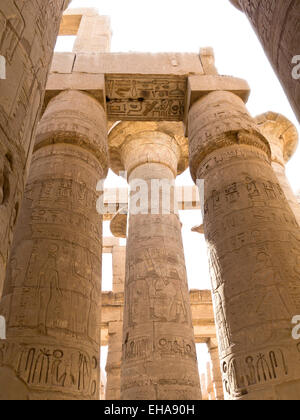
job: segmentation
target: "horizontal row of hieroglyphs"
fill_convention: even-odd
[[[248,388],[253,386],[272,381],[282,379],[288,375],[289,369],[285,354],[281,349],[276,349],[254,355],[250,354],[240,359],[233,358],[228,361],[224,361],[222,366],[224,383],[226,392],[233,397],[241,396],[248,393]]]
[[[97,386],[99,374],[99,354],[94,354],[89,350],[84,350],[72,348],[66,348],[44,347],[37,344],[36,346],[20,347],[17,357],[14,362],[14,368],[19,378],[32,388],[42,390],[44,386],[54,391],[58,391],[63,390],[68,393],[78,393],[83,396],[92,398],[97,392]],[[10,350],[11,343],[2,341],[0,344],[0,366],[6,363]]]
[[[151,78],[140,76],[127,77],[115,75],[106,76],[106,91],[107,113],[110,120],[116,120],[120,119],[127,120],[149,120],[182,121],[184,116],[184,108],[187,82],[185,77],[181,77],[155,76]]]

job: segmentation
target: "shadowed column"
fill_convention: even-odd
[[[211,93],[194,103],[189,113],[190,167],[193,180],[204,179],[204,229],[209,251],[214,305],[225,394],[226,399],[265,400],[300,399],[300,343],[292,338],[292,318],[300,312],[300,230],[272,167],[270,146],[247,111],[242,100],[232,93],[219,91]]]
[[[101,105],[89,95],[74,90],[62,93],[51,101],[39,125],[31,169],[24,200],[16,230],[0,308],[0,313],[5,316],[7,323],[7,340],[0,343],[0,399],[6,399],[11,395],[16,399],[99,399],[100,387],[100,322],[101,298],[102,219],[96,209],[97,194],[96,187],[99,180],[105,178],[107,171],[106,117]],[[24,391],[20,394],[15,387],[23,383]]]
[[[255,30],[272,65],[277,74],[294,110],[294,111],[300,123],[300,52],[299,48],[300,42],[300,4],[299,0],[230,0],[234,5],[246,14]]]
[[[63,11],[70,1],[60,0],[29,0],[25,1],[17,0],[6,0],[1,2],[0,9],[0,55],[6,68],[6,79],[0,79],[0,217],[0,296],[1,296],[6,267],[12,241],[13,230],[16,223],[22,199],[35,138],[35,130],[43,102],[45,86]]]
[[[187,166],[187,141],[183,136],[182,125],[177,123],[152,123],[122,123],[113,129],[109,137],[111,164],[115,172],[126,169],[131,190],[126,267],[124,327],[123,334],[123,354],[121,376],[121,399],[126,400],[187,400],[200,399],[201,395],[195,345],[181,232],[181,224],[174,208],[174,190],[173,183],[177,174],[182,172]],[[150,186],[164,180],[170,187],[170,192],[164,191],[161,185],[154,191]],[[135,212],[134,206],[140,201],[139,211]],[[151,215],[151,204],[156,209]],[[167,200],[172,204],[168,211]],[[137,199],[136,192],[141,196]]]

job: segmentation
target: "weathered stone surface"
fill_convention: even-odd
[[[279,183],[283,190],[288,200],[290,206],[300,227],[300,206],[287,178],[285,170],[285,165],[294,154],[298,145],[298,133],[296,128],[287,118],[280,114],[272,112],[268,112],[257,117],[256,116],[256,121],[261,131],[267,139],[271,148],[271,152],[272,166],[278,179]]]
[[[192,316],[192,320],[194,328],[195,343],[206,343],[210,339],[216,339],[216,332],[212,302],[211,292],[208,290],[192,290],[189,292],[190,296],[190,300]],[[110,322],[119,321],[123,319],[124,296],[124,292],[102,292],[102,304],[101,345],[104,346],[108,345],[108,327]],[[124,283],[125,281],[125,275],[124,277]]]
[[[71,35],[76,36],[73,51],[75,53],[91,53],[110,52],[111,36],[112,35],[109,16],[100,16],[97,9],[89,8],[73,8],[66,11],[63,15],[59,31],[59,35]]]
[[[203,74],[203,69],[198,54],[190,53],[159,53],[155,54],[149,53],[106,53],[93,54],[81,53],[76,55],[76,59],[74,68],[74,72],[120,75],[124,74],[139,75],[143,76],[147,75],[166,76],[172,75],[183,76],[191,74]]]
[[[205,48],[201,48],[200,51],[200,58],[203,69],[205,74],[208,75],[218,75],[218,72],[215,66],[215,59],[214,52],[213,48],[209,47]]]
[[[62,0],[53,0],[46,2],[39,0],[29,0],[24,3],[19,1],[7,0],[0,5],[0,54],[6,59],[6,80],[0,79],[0,224],[0,296],[1,296],[5,271],[12,239],[13,231],[18,215],[30,162],[36,126],[43,101],[45,85],[52,58],[55,43],[63,10],[69,2]]]
[[[113,292],[116,293],[124,292],[125,283],[126,261],[126,247],[124,246],[115,246],[112,251],[112,255],[113,275]]]
[[[255,30],[283,86],[297,117],[300,123],[300,79],[294,76],[294,69],[299,60],[293,61],[294,57],[299,56],[300,34],[300,4],[298,0],[276,0],[271,1],[267,0],[230,0],[233,4],[241,10],[247,15]]]
[[[150,186],[152,180],[167,179],[171,183],[179,173],[185,169],[187,162],[186,146],[188,141],[183,137],[183,127],[176,124],[148,123],[122,123],[116,126],[109,135],[110,156],[111,167],[116,171],[125,167],[131,187],[131,193],[127,247],[123,344],[123,354],[121,374],[121,399],[126,400],[167,400],[172,399],[179,400],[200,399],[201,395],[196,352],[190,308],[185,264],[181,234],[181,226],[179,218],[172,207],[170,214],[163,214],[164,206],[159,205],[158,214],[149,213],[150,207],[142,205],[145,214],[133,214],[133,197],[135,180],[141,179]],[[170,194],[174,198],[174,187]],[[149,198],[153,191],[149,188]]]
[[[58,52],[54,54],[54,55],[51,66],[51,73],[67,74],[71,74],[73,70],[74,61],[76,56],[75,53],[58,53]],[[47,84],[48,86],[50,82],[51,84],[51,79],[48,78]],[[69,89],[69,85],[67,88]],[[59,87],[57,87],[58,91]]]
[[[120,400],[121,378],[122,348],[123,326],[123,319],[121,315],[124,305],[124,292],[120,293],[102,292],[102,311],[101,340],[102,346],[108,345],[108,355],[106,371],[107,373],[107,390],[106,399]],[[194,329],[196,343],[207,343],[212,350],[211,356],[212,360],[213,375],[213,394],[217,393],[217,399],[222,399],[222,380],[220,370],[220,362],[217,358],[218,352],[216,338],[216,334],[211,294],[210,290],[191,290],[190,295],[192,318]],[[201,379],[201,388],[205,383],[205,379]],[[112,356],[109,355],[112,351]],[[206,390],[206,385],[203,389]]]
[[[127,214],[128,210],[126,209],[121,209],[119,212],[114,215],[110,223],[110,230],[114,237],[121,238],[126,238],[127,236],[127,218],[128,218]]]
[[[95,83],[96,78],[105,77],[105,86],[95,85],[94,90],[89,92],[97,99],[106,98],[107,113],[109,121],[182,121],[184,116],[187,81],[187,76],[196,74],[200,76],[204,74],[201,60],[202,58],[210,74],[212,55],[207,56],[196,54],[162,53],[158,54],[136,53],[76,53],[72,67],[72,73],[69,74],[71,56],[59,53],[54,55],[54,60],[47,87],[46,102],[62,89],[75,89],[88,90],[82,86],[82,81]],[[67,68],[62,69],[64,60]]]
[[[247,111],[242,100],[230,92],[214,92],[195,103],[190,112],[190,165],[193,179],[205,179],[204,229],[209,249],[213,295],[223,378],[226,390],[225,397],[231,399],[273,400],[293,397],[292,382],[296,387],[300,384],[299,341],[292,339],[291,319],[300,311],[299,263],[300,259],[300,233],[298,225],[271,165],[271,152],[269,144]]]
[[[218,400],[224,400],[224,396],[222,376],[221,372],[219,352],[217,340],[215,339],[210,339],[207,344],[207,345],[211,360],[211,366],[212,382],[214,391],[215,399]]]
[[[31,169],[10,258],[0,310],[7,322],[7,341],[9,348],[5,350],[0,365],[12,367],[16,376],[25,383],[29,391],[28,399],[100,399],[100,331],[102,220],[96,209],[96,186],[99,180],[105,178],[107,171],[107,161],[106,120],[104,111],[96,101],[85,93],[70,91],[57,96],[49,105],[39,125]],[[8,350],[11,354],[10,363],[6,362]]]
[[[87,93],[98,101],[101,106],[106,110],[105,89],[105,79],[103,75],[87,74],[72,73],[68,74],[56,73],[51,73],[48,79],[48,83],[44,101],[43,111],[45,110],[50,100],[64,91],[71,90],[78,90],[83,91]]]
[[[245,80],[229,76],[224,76],[207,74],[203,76],[196,75],[192,75],[188,77],[186,100],[184,111],[185,134],[189,137],[189,128],[188,124],[189,118],[189,111],[192,105],[200,99],[204,97],[211,92],[220,91],[226,91],[231,92],[235,94],[241,98],[246,103],[250,94],[250,88],[248,84]]]
[[[121,375],[122,353],[123,322],[119,321],[116,321],[109,324],[108,332],[109,336],[108,349],[108,355],[106,367],[107,379],[106,396],[106,400],[121,400]]]

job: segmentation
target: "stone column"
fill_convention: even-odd
[[[0,313],[5,316],[7,323],[7,340],[0,344],[0,397],[5,399],[7,390],[12,390],[14,398],[45,399],[100,399],[100,323],[101,289],[102,220],[96,209],[97,196],[96,187],[99,180],[105,178],[107,171],[106,117],[101,105],[87,94],[69,90],[60,94],[51,101],[39,125],[30,174],[14,240],[0,308]],[[22,395],[13,392],[16,383],[23,383],[26,389]],[[3,383],[1,372],[10,368],[10,381]]]
[[[35,130],[43,102],[45,86],[63,10],[67,7],[69,1],[63,0],[53,0],[45,2],[44,0],[29,0],[25,1],[5,0],[0,4],[0,56],[4,57],[6,68],[6,80],[0,80],[0,218],[0,297],[1,297],[5,272],[12,240],[13,230],[17,219],[22,198],[35,137]]]
[[[300,312],[300,230],[272,167],[270,146],[247,111],[242,100],[230,92],[221,91],[211,93],[194,103],[189,114],[190,169],[194,180],[205,179],[204,204],[204,229],[210,257],[212,287],[223,379],[226,399],[263,400],[300,399],[300,343],[292,339],[292,318]]]
[[[157,214],[149,213],[151,202],[155,207],[161,198],[174,199],[174,187],[168,195],[160,186],[158,197],[150,188],[151,180],[164,181],[171,186],[177,174],[187,167],[187,141],[183,136],[182,124],[176,123],[142,123],[121,123],[114,128],[109,136],[110,156],[111,166],[115,172],[126,169],[131,190],[127,246],[123,343],[123,354],[121,378],[121,399],[126,400],[184,400],[201,399],[201,394],[193,329],[192,323],[187,280],[181,233],[181,223],[173,207],[167,212],[166,201],[156,209]],[[140,192],[145,194],[140,201],[142,214],[134,214],[133,208],[137,196],[133,195],[137,185]],[[149,199],[147,204],[144,200],[145,196]]]
[[[113,277],[113,292],[116,293],[124,293],[125,275],[126,253],[126,246],[114,246],[112,250],[112,255]]]
[[[300,58],[300,53],[299,49],[300,41],[299,21],[300,11],[300,4],[298,0],[230,0],[232,3],[246,14],[255,30],[273,67],[279,78],[283,86],[298,119],[300,123],[300,84],[299,80],[300,74],[299,68]]]
[[[106,367],[107,377],[106,396],[105,400],[121,400],[121,393],[120,395],[121,388],[121,374],[122,352],[123,323],[122,321],[114,321],[109,323],[108,333],[109,337],[108,350],[108,354]]]
[[[106,368],[107,377],[106,396],[105,400],[120,400],[121,380],[122,347],[123,329],[123,321],[116,320],[109,323],[108,332],[108,352]],[[112,253],[113,277],[113,293],[124,293],[125,275],[126,246],[113,246]]]
[[[207,345],[211,360],[211,369],[212,379],[215,397],[216,400],[224,400],[224,394],[223,389],[222,376],[220,368],[220,360],[219,353],[218,344],[216,339],[210,339]]]
[[[256,117],[256,121],[261,131],[270,144],[272,156],[271,155],[272,162],[272,166],[278,179],[279,183],[283,190],[288,200],[290,206],[300,227],[300,206],[294,193],[286,176],[285,165],[293,155],[296,150],[298,143],[298,133],[296,127],[285,117],[279,114],[271,112],[269,112]]]

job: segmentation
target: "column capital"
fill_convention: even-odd
[[[107,142],[103,140],[107,138],[107,125],[105,112],[100,104],[88,94],[82,92],[69,90],[61,93],[50,101],[42,119],[38,127],[35,146],[35,151],[49,145],[58,143],[71,144],[78,146],[87,150],[94,155],[101,164],[104,171],[104,176],[106,176],[108,169],[108,153]]]
[[[188,140],[184,135],[183,123],[177,122],[118,122],[110,131],[108,137],[111,169],[117,174],[122,171],[126,170],[129,176],[132,171],[140,165],[152,163],[159,163],[169,167],[175,176],[183,172],[188,167]]]
[[[284,116],[278,113],[272,112],[267,112],[256,117],[255,120],[262,133],[268,140],[271,148],[272,156],[272,161],[280,164],[283,166],[288,162],[295,152],[298,145],[298,138],[299,140],[298,132],[294,124]]]
[[[127,236],[127,219],[128,209],[126,208],[121,210],[115,214],[110,223],[110,229],[113,236],[117,238],[126,238]]]
[[[241,145],[250,146],[263,152],[270,158],[271,154],[269,143],[261,133],[255,122],[247,110],[243,101],[239,96],[227,91],[215,91],[198,100],[191,108],[189,115],[189,129],[190,165],[191,172],[194,182],[197,178],[197,172],[203,162],[207,156],[220,149],[231,146]]]

